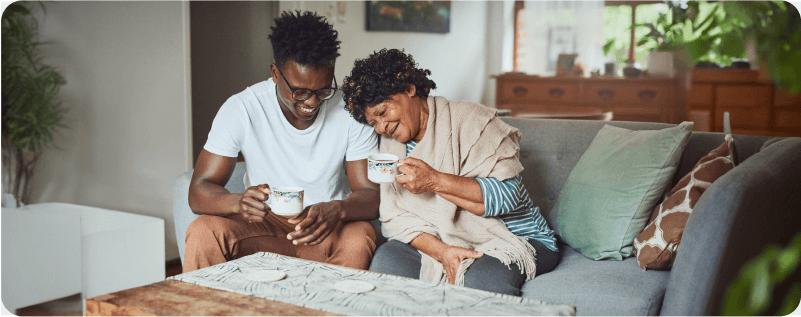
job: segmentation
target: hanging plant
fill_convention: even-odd
[[[60,126],[63,110],[57,98],[60,88],[65,82],[61,74],[52,67],[44,64],[38,53],[39,42],[37,25],[31,14],[30,3],[16,2],[9,5],[2,15],[2,153],[5,172],[3,191],[13,194],[18,204],[29,204],[31,186],[30,182],[35,170],[36,163],[44,148],[52,141],[54,130]],[[43,9],[44,5],[39,3]]]

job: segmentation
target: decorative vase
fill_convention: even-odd
[[[622,71],[624,77],[631,78],[638,77],[642,75],[642,71],[641,67],[638,62],[634,62],[628,61]]]
[[[656,77],[664,77],[671,78],[675,75],[675,71],[673,59],[673,52],[669,51],[654,51],[649,53],[646,59],[647,61],[647,70],[649,75]]]

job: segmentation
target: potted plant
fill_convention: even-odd
[[[736,59],[745,57],[744,42],[739,38],[727,35],[735,26],[727,21],[720,2],[691,1],[683,3],[666,2],[667,12],[659,14],[656,23],[644,23],[640,25],[648,28],[650,32],[638,41],[638,45],[651,44],[655,49],[649,55],[648,63],[649,73],[662,74],[672,78],[673,70],[674,51],[685,50],[693,65],[704,62],[715,64],[730,64]]]
[[[36,163],[43,150],[52,140],[54,130],[60,126],[63,110],[57,98],[60,88],[65,82],[61,74],[52,67],[43,63],[37,49],[39,45],[36,21],[32,17],[30,3],[16,2],[9,5],[2,14],[2,151],[4,174],[3,183],[4,199],[6,191],[12,195],[18,206],[29,202],[31,186],[30,182],[35,170]]]
[[[726,1],[721,3],[728,21],[736,26],[726,34],[728,38],[752,39],[757,60],[764,66],[759,67],[764,76],[772,80],[777,86],[786,90],[792,94],[801,92],[801,20],[798,9],[788,3],[777,1]]]
[[[737,59],[745,58],[744,40],[731,33],[739,25],[727,19],[721,2],[692,1],[686,2],[665,1],[664,6],[664,12],[660,12],[655,20],[651,22],[634,24],[633,28],[645,28],[647,32],[636,40],[636,46],[651,50],[646,59],[648,73],[655,76],[673,77],[675,69],[684,64],[691,64],[695,65],[703,63],[714,65],[722,64],[727,66]],[[604,53],[608,54],[617,44],[613,38],[604,45]]]

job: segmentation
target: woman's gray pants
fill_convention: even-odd
[[[521,274],[519,267],[513,263],[509,268],[496,258],[486,255],[475,260],[465,274],[465,286],[471,288],[516,296],[520,296],[520,289],[525,281],[525,275]],[[373,257],[369,270],[377,272],[418,279],[421,267],[421,261],[422,255],[411,245],[394,240],[390,240],[379,247]],[[551,271],[558,261],[558,253],[547,248],[538,243],[532,243],[537,251],[538,256],[537,267],[538,274],[542,274],[540,265],[544,264],[543,271]],[[548,263],[540,263],[544,258],[548,258]],[[543,249],[542,252],[538,245]]]

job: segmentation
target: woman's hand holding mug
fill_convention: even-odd
[[[423,161],[416,158],[408,157],[398,162],[402,166],[398,167],[398,171],[400,174],[396,179],[397,183],[401,185],[415,194],[418,194],[426,192],[434,192],[436,188],[438,177],[440,173]]]

